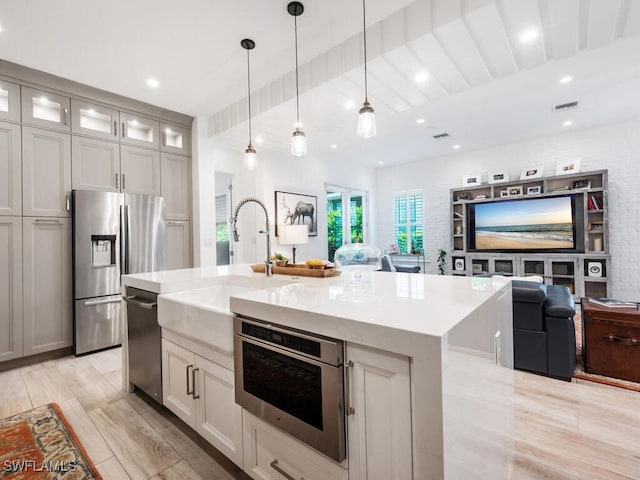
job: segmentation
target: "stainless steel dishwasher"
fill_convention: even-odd
[[[156,401],[162,404],[162,369],[161,330],[157,318],[157,294],[152,292],[138,289],[127,286],[125,297],[127,304],[127,321],[129,372],[129,381]]]

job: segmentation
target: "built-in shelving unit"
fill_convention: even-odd
[[[609,291],[610,265],[608,225],[607,170],[588,172],[490,184],[454,189],[450,190],[451,206],[451,270],[453,275],[477,275],[500,273],[510,276],[542,276],[547,284],[567,285],[577,299],[584,296],[607,296]],[[578,214],[576,220],[577,238],[584,243],[581,253],[495,253],[470,251],[468,244],[468,206],[472,203],[494,201],[519,197],[531,198],[557,195],[564,193],[577,193],[576,201],[582,203],[577,210]]]

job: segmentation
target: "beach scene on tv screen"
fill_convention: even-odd
[[[555,197],[516,201],[495,202],[475,205],[475,247],[479,250],[563,249],[574,247],[574,236],[571,197]]]

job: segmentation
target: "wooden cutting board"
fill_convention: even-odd
[[[342,273],[339,271],[335,270],[335,268],[313,269],[303,264],[296,264],[296,265],[281,267],[273,266],[273,274],[293,275],[313,277],[322,278],[336,276]],[[252,264],[251,268],[254,272],[263,273],[265,272],[265,264]]]

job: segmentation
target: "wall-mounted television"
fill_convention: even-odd
[[[577,193],[530,198],[525,197],[472,203],[467,204],[468,234],[468,250],[478,252],[522,252],[555,253],[584,253],[584,215],[582,194]]]

